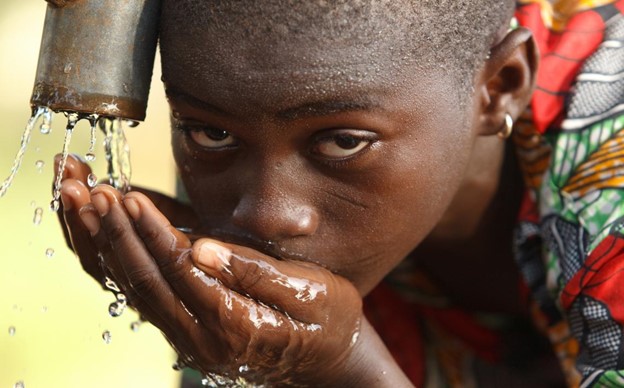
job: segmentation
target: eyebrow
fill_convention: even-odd
[[[345,100],[331,99],[312,102],[289,108],[282,110],[277,113],[277,117],[287,120],[295,120],[308,117],[318,117],[341,113],[360,111],[364,111],[377,110],[381,109],[381,104],[367,97],[359,97],[354,100]],[[209,103],[182,91],[174,88],[167,88],[166,92],[167,96],[178,98],[196,108],[208,111],[216,114],[228,116],[232,114]]]

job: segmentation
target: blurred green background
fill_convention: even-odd
[[[121,317],[113,318],[108,315],[108,304],[114,300],[113,295],[104,291],[82,271],[76,257],[66,248],[55,214],[49,210],[53,157],[62,147],[65,118],[56,114],[52,134],[44,135],[35,129],[21,168],[9,192],[0,202],[0,388],[10,388],[22,380],[25,387],[178,387],[179,373],[172,370],[174,355],[158,331],[146,322],[135,333],[129,326],[138,316],[128,309]],[[33,84],[46,6],[43,0],[1,0],[0,8],[0,181],[8,176],[25,125],[30,115],[29,99]],[[169,148],[168,113],[157,62],[153,81],[147,122],[127,130],[133,165],[133,183],[173,194],[174,166]],[[85,155],[89,144],[89,129],[84,121],[75,130],[70,152]],[[105,176],[104,155],[99,134],[94,171],[100,178]],[[35,225],[32,219],[37,206],[44,209],[41,224]],[[103,342],[102,332],[109,330],[113,338],[109,345]],[[40,172],[35,166],[38,160],[46,162]],[[45,255],[49,247],[56,253],[50,258]]]

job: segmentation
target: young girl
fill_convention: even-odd
[[[569,386],[612,385],[624,380],[622,291],[616,286],[624,267],[621,233],[623,170],[619,157],[624,105],[623,81],[624,1],[524,1],[515,12],[522,28],[513,21],[514,1],[236,1],[164,0],[161,27],[162,74],[172,113],[172,147],[190,206],[150,192],[121,193],[103,184],[90,191],[85,183],[89,166],[71,159],[63,184],[63,222],[84,268],[101,283],[105,276],[114,279],[140,314],[160,328],[185,363],[208,375],[213,373],[270,385],[319,386],[503,386],[554,386],[562,379],[524,319],[530,312],[540,330],[550,338]]]

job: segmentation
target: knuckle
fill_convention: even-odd
[[[127,235],[127,231],[124,225],[119,223],[107,223],[106,232],[108,236],[109,240],[119,240],[123,239]]]
[[[171,260],[161,260],[160,265],[160,269],[170,283],[180,283],[186,281],[187,272],[184,267],[185,266],[180,265],[178,260],[173,259]]]
[[[127,274],[130,286],[132,290],[133,294],[140,295],[149,294],[153,293],[158,289],[159,285],[159,280],[156,274],[152,271],[142,269],[138,269],[131,272]]]
[[[153,228],[141,228],[140,230],[142,239],[149,245],[159,244],[165,236],[163,232],[169,225],[164,225],[159,227]]]
[[[255,289],[261,279],[262,273],[262,269],[257,263],[251,262],[247,262],[243,267],[236,278],[236,286],[243,290],[247,291],[251,291]]]

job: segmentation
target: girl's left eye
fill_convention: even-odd
[[[335,134],[322,137],[317,141],[312,150],[312,152],[323,157],[334,159],[338,159],[347,158],[360,152],[373,143],[375,139],[374,133],[368,131],[354,130],[335,133]]]
[[[200,127],[196,128],[191,127],[189,130],[189,135],[193,141],[204,148],[213,149],[219,149],[230,148],[237,145],[236,139],[226,131],[218,129],[203,127],[205,128]]]

